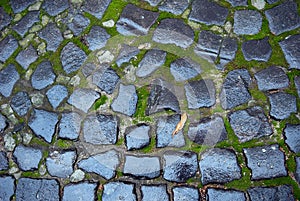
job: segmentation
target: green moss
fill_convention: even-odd
[[[36,178],[40,178],[41,176],[38,171],[29,171],[31,172],[27,171],[29,172],[22,172],[21,177],[25,177]]]
[[[63,149],[68,149],[74,146],[73,142],[68,140],[58,139],[55,143],[56,146]]]
[[[13,14],[13,11],[10,5],[10,1],[8,0],[1,0],[0,2],[0,6],[3,7],[6,12],[11,15]]]
[[[154,152],[152,151],[154,150],[156,146],[156,142],[155,137],[152,137],[150,140],[150,141],[149,145],[142,149],[141,148],[141,152],[146,153]]]
[[[142,119],[146,117],[145,110],[146,112],[148,98],[150,94],[149,87],[150,86],[144,86],[138,89],[137,88],[138,101],[135,114],[132,116],[136,119]]]
[[[118,146],[120,146],[124,144],[125,139],[123,138],[119,138],[116,144]]]
[[[106,95],[102,95],[94,104],[93,106],[94,110],[97,110],[100,106],[105,104],[107,102],[108,98]]]
[[[33,146],[35,145],[38,146],[49,147],[49,144],[42,139],[41,138],[33,137],[31,141],[30,140],[30,145],[34,145]]]

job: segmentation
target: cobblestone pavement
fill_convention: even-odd
[[[300,115],[300,1],[295,0],[77,0],[1,0],[0,8],[0,201],[12,200],[115,201],[142,200],[146,201],[243,200],[285,200],[296,200],[300,198]]]

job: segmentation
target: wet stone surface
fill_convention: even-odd
[[[61,103],[68,95],[68,91],[66,87],[62,85],[56,85],[52,87],[46,92],[46,94],[48,99],[53,108],[56,109]]]
[[[180,15],[181,14],[186,10],[189,5],[190,1],[188,0],[165,0],[167,1],[163,1],[163,2],[159,7],[158,6],[159,10],[168,12],[172,13],[176,15]]]
[[[1,62],[5,62],[13,53],[18,47],[18,43],[16,39],[11,35],[9,35],[0,41],[0,48],[1,46],[0,53],[0,60]]]
[[[259,61],[268,61],[271,55],[272,51],[271,45],[269,44],[267,36],[266,38],[259,40],[251,40],[247,41],[242,44],[242,49],[245,59],[248,61],[254,60]]]
[[[62,12],[68,8],[69,8],[69,4],[68,0],[45,0],[43,3],[42,8],[51,16],[55,16]]]
[[[273,66],[271,66],[267,68],[256,73],[255,73],[254,77],[256,78],[258,87],[260,91],[266,91],[270,90],[287,88],[289,85],[289,79],[288,77],[281,67]]]
[[[30,46],[20,52],[16,58],[16,60],[25,70],[28,69],[29,65],[35,61],[38,57],[38,55],[36,50],[31,44]]]
[[[38,179],[24,178],[20,178],[17,185],[16,190],[16,200],[30,200],[37,201],[41,200],[58,201],[59,199],[59,184],[56,180],[50,179]]]
[[[287,118],[293,113],[297,111],[296,101],[296,97],[290,94],[283,92],[277,92],[279,93],[275,93],[268,96],[270,101],[271,108],[270,113],[270,115],[276,119],[280,119],[281,120]]]
[[[40,90],[45,88],[53,83],[56,77],[55,73],[53,71],[53,65],[49,62],[51,61],[42,61],[44,62],[40,63],[34,72],[31,77],[31,83],[33,88],[36,89]]]
[[[187,187],[175,187],[172,189],[174,197],[174,201],[188,200],[191,201],[198,201],[200,197],[199,194],[199,192],[197,188]]]
[[[97,92],[91,89],[83,88],[78,88],[77,90],[76,88],[69,98],[67,102],[83,112],[87,113],[90,108],[99,97],[100,99],[100,94]]]
[[[288,146],[289,146],[290,150],[296,153],[300,153],[300,145],[299,147],[300,141],[300,134],[299,136],[300,129],[300,125],[298,124],[294,125],[290,124],[287,124],[285,129],[284,130],[285,141]]]
[[[104,185],[104,190],[102,196],[102,200],[105,201],[110,201],[114,200],[118,201],[125,200],[136,201],[137,199],[137,197],[134,191],[134,184],[127,183],[121,182],[111,182]]]
[[[185,92],[188,103],[188,108],[193,109],[195,109],[203,107],[210,107],[214,105],[216,101],[216,92],[214,84],[212,80],[208,79],[204,80],[194,81],[189,81],[185,86]]]
[[[125,134],[125,143],[128,151],[129,150],[140,149],[150,144],[150,138],[149,134],[150,130],[150,126],[146,125],[147,124],[142,124],[140,125],[129,127],[127,128]]]
[[[105,46],[107,41],[110,37],[110,36],[106,31],[106,30],[99,26],[93,26],[90,31],[86,38],[88,43],[89,47],[90,50],[95,51],[95,50],[103,48]]]
[[[190,26],[186,25],[183,20],[176,19],[172,19],[168,18],[161,21],[157,28],[155,30],[153,36],[153,41],[164,44],[175,44],[175,45],[180,47],[185,48],[189,47],[193,42],[194,38],[194,33]]]
[[[32,105],[28,94],[27,92],[21,91],[14,95],[11,100],[11,106],[14,111],[19,115],[22,116],[27,114]]]
[[[188,134],[189,139],[198,144],[205,145],[213,146],[217,144],[219,142],[223,141],[227,139],[227,132],[225,128],[223,119],[219,116],[214,116],[210,118],[203,119],[198,123],[191,124],[189,125]]]
[[[262,22],[262,18],[261,14],[257,11],[251,10],[242,10],[238,11],[235,11],[234,16],[234,33],[238,34],[239,35],[252,35],[256,34],[261,30]]]
[[[163,173],[163,178],[168,181],[177,182],[184,182],[195,175],[197,170],[198,170],[197,157],[196,153],[188,151],[178,151],[176,152],[172,151],[168,151],[170,152],[166,152],[163,156],[164,160]]]
[[[20,35],[23,37],[29,29],[29,28],[33,26],[33,24],[39,21],[39,11],[33,11],[29,12],[19,21],[13,26],[13,30],[14,30]]]
[[[1,151],[0,152],[0,171],[5,170],[7,170],[9,166],[8,167],[9,163],[8,165],[8,159],[5,152]]]
[[[95,200],[96,189],[97,185],[96,183],[90,183],[84,182],[86,183],[70,184],[64,187],[63,195],[62,200],[65,201],[72,201],[76,200],[85,201]]]
[[[279,150],[279,148],[277,144],[273,145],[271,145],[259,147],[251,148],[245,148],[244,151],[247,161],[247,165],[251,170],[252,174],[251,175],[251,179],[254,180],[272,178],[280,177],[285,176],[287,175],[287,171],[285,167],[284,156],[283,152]]]
[[[300,34],[296,35],[295,35],[288,37],[285,39],[279,42],[279,44],[281,47],[286,59],[290,66],[289,67],[291,68],[300,69]]]
[[[246,199],[245,195],[242,191],[230,190],[224,190],[220,189],[208,188],[207,193],[207,199],[210,201],[219,201],[217,200],[230,201],[235,200],[246,201]]]
[[[15,183],[14,185],[15,180],[13,178],[9,176],[4,176],[6,177],[0,177],[0,182],[1,186],[0,191],[0,199],[4,201],[10,201],[12,196],[13,196],[15,187]]]
[[[203,184],[216,183],[224,183],[235,180],[236,179],[240,179],[241,177],[241,169],[238,164],[237,162],[237,158],[235,154],[232,150],[215,148],[207,151],[202,154],[201,157],[199,164],[201,175],[201,180]]]
[[[176,81],[185,81],[195,77],[200,74],[202,70],[199,64],[189,59],[177,59],[170,64],[170,71]]]
[[[89,158],[81,160],[78,164],[78,167],[84,170],[85,171],[95,173],[99,175],[108,180],[114,177],[116,173],[116,169],[120,162],[118,153],[114,150],[111,150],[106,152],[97,154],[89,157]]]
[[[250,108],[249,108],[245,110],[239,110],[229,114],[229,118],[230,124],[235,133],[241,142],[243,142],[269,135],[271,135],[273,132],[272,128],[269,122],[269,120],[264,113],[262,108],[258,106]]]
[[[279,200],[294,201],[294,197],[292,195],[291,197],[292,191],[291,186],[285,185],[280,185],[282,186],[272,187],[257,187],[249,189],[248,192],[249,195],[251,200],[255,201],[264,200]]]
[[[50,175],[55,177],[66,178],[72,174],[73,172],[73,165],[75,161],[76,157],[76,152],[74,151],[68,151],[60,153],[56,151],[50,153],[48,158],[46,159],[46,163],[47,169]]]
[[[168,196],[166,185],[156,185],[158,186],[152,185],[153,186],[146,185],[148,186],[144,185],[141,187],[142,199],[144,201],[169,201],[169,194]]]
[[[80,132],[80,128],[82,119],[82,117],[79,113],[75,112],[66,112],[68,113],[63,113],[61,119],[59,123],[59,132],[58,136],[61,138],[73,140],[76,140],[78,137]]]
[[[41,159],[42,159],[42,152],[41,150],[29,147],[26,147],[22,145],[15,147],[15,149],[13,155],[15,158],[20,169],[24,171],[36,170],[37,169]]]
[[[49,51],[56,51],[60,44],[63,40],[62,34],[58,28],[55,23],[48,23],[39,33],[39,37],[46,41],[47,43],[47,47],[45,48]]]

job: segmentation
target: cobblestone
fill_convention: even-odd
[[[19,92],[12,97],[11,104],[12,109],[19,115],[22,116],[26,115],[30,109],[32,105],[30,101],[30,100],[29,96],[27,92],[22,91],[20,92]]]
[[[175,187],[172,189],[174,196],[174,201],[182,201],[186,200],[193,201],[198,201],[200,196],[199,195],[198,189],[190,187]]]
[[[22,145],[16,147],[13,154],[17,162],[17,163],[21,170],[26,171],[34,170],[38,169],[38,166],[42,157],[42,151],[38,149],[35,149],[30,147],[26,147]]]
[[[146,185],[148,186],[144,185],[141,187],[142,199],[142,200],[147,201],[168,201],[169,199],[169,193],[168,195],[167,190],[166,185],[156,185],[158,186],[152,185],[153,186]]]
[[[40,63],[34,72],[31,77],[31,83],[33,88],[36,89],[40,90],[45,88],[53,83],[56,78],[56,76],[53,70],[53,66],[51,62],[49,61],[42,61],[44,62]]]
[[[226,190],[210,188],[207,191],[207,200],[212,201],[224,200],[225,201],[237,200],[246,201],[246,198],[244,193],[240,191],[232,190]]]
[[[269,44],[267,36],[266,38],[259,40],[251,40],[247,41],[242,44],[242,49],[245,59],[248,61],[254,60],[259,61],[268,61],[271,55],[272,51],[271,45]]]
[[[16,58],[16,61],[26,70],[27,70],[30,64],[34,62],[35,62],[38,57],[36,49],[31,45],[30,46],[20,52]]]
[[[96,183],[80,183],[78,184],[70,184],[64,187],[64,191],[62,200],[65,201],[86,201],[95,200],[96,189],[97,185]]]
[[[14,185],[15,180],[11,177],[9,176],[5,176],[7,177],[0,177],[1,188],[0,189],[0,199],[4,201],[10,201],[12,196],[13,196],[15,187],[15,183]]]

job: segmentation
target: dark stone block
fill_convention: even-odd
[[[120,78],[116,72],[111,68],[107,65],[101,65],[99,69],[93,73],[92,82],[96,85],[102,90],[106,92],[108,94],[112,94],[114,90],[119,82]]]
[[[5,152],[1,151],[0,152],[0,171],[7,170],[9,167],[8,159]]]
[[[67,25],[70,30],[72,31],[75,36],[77,36],[81,34],[87,27],[89,25],[90,21],[89,19],[80,14],[76,14],[72,19]]]
[[[96,100],[100,98],[100,94],[94,90],[86,88],[78,88],[77,90],[76,88],[69,98],[67,102],[83,112],[87,113]]]
[[[18,43],[16,39],[11,35],[9,35],[0,41],[0,60],[1,62],[5,62],[15,51],[18,47]]]
[[[259,90],[264,91],[287,88],[289,85],[289,79],[285,72],[284,72],[282,68],[276,66],[272,66],[258,72],[254,75],[257,81],[257,83]]]
[[[43,62],[39,64],[34,72],[31,77],[31,83],[33,88],[39,90],[43,89],[55,82],[54,81],[56,77],[55,73],[54,75],[52,64],[48,61],[43,61]]]
[[[120,163],[119,157],[119,153],[114,150],[111,150],[106,152],[97,154],[89,157],[89,158],[81,160],[78,164],[78,167],[84,170],[84,171],[97,174],[101,176],[107,180],[112,179],[116,174],[116,170]]]
[[[241,178],[241,169],[238,164],[236,154],[232,151],[227,149],[223,149],[215,148],[210,150],[209,150],[202,154],[201,157],[199,164],[201,173],[201,180],[204,185],[211,183],[226,183]]]
[[[222,25],[224,24],[228,14],[229,13],[227,8],[221,6],[217,3],[209,0],[194,0],[192,4],[192,10],[189,16],[189,20],[191,20],[209,25],[215,24],[218,25]]]
[[[298,123],[297,125],[287,124],[285,130],[284,128],[285,143],[289,146],[290,150],[294,152],[295,153],[300,153],[300,133],[300,126]]]
[[[9,97],[11,94],[14,86],[16,82],[20,79],[20,75],[18,73],[14,65],[13,64],[9,64],[8,66],[0,71],[0,94],[1,94],[5,97]]]
[[[46,163],[47,169],[50,175],[54,177],[65,178],[66,178],[72,174],[73,172],[73,165],[76,159],[76,152],[74,151],[68,151],[61,153],[55,151],[51,153],[50,153],[48,158],[46,159]]]
[[[83,128],[83,135],[84,141],[89,143],[96,144],[115,144],[117,140],[118,130],[118,121],[117,117],[110,115],[98,114],[96,115],[91,115],[87,117],[84,121]]]
[[[27,70],[30,64],[34,62],[38,57],[38,55],[36,50],[31,44],[30,46],[20,52],[16,58],[16,60],[23,68],[23,69]]]
[[[163,157],[164,157],[163,177],[165,180],[173,182],[186,182],[187,180],[195,175],[198,169],[197,158],[197,154],[193,152],[185,151],[176,151],[178,152],[172,151],[170,151],[165,153]]]
[[[180,201],[184,200],[191,201],[199,201],[200,197],[200,195],[198,189],[193,187],[188,187],[182,186],[184,187],[175,187],[172,189],[174,196],[174,201]]]
[[[272,33],[276,35],[278,35],[287,31],[290,31],[300,27],[300,18],[299,14],[297,10],[297,6],[296,2],[292,1],[287,1],[277,6],[265,11],[265,14],[269,22],[269,27]]]
[[[19,92],[12,97],[11,102],[11,106],[16,113],[21,116],[22,116],[26,115],[29,110],[30,109],[32,105],[28,94],[27,92],[21,91],[23,92]]]
[[[47,51],[51,51],[55,52],[59,46],[63,39],[62,35],[60,31],[57,27],[55,23],[49,23],[45,26],[46,27],[39,32],[39,37],[46,41],[47,43],[47,48],[46,46]]]
[[[220,46],[220,51],[219,56],[221,60],[226,60],[230,61],[234,59],[236,54],[237,48],[238,50],[238,45],[237,40],[236,38],[224,37],[222,43],[221,48]]]
[[[79,136],[80,132],[81,123],[82,121],[82,116],[78,113],[74,112],[71,112],[67,113],[63,113],[59,125],[59,131],[58,135],[61,139],[62,138],[73,140],[77,140]]]
[[[53,108],[56,109],[61,103],[68,95],[68,91],[66,87],[62,85],[55,85],[48,90],[46,94],[49,101]]]
[[[65,201],[74,201],[78,200],[83,201],[91,201],[96,199],[97,185],[97,183],[90,183],[84,182],[86,183],[70,184],[65,186],[64,188],[62,200]]]
[[[280,119],[280,120],[288,118],[291,114],[297,112],[297,110],[296,97],[290,94],[288,94],[284,92],[277,92],[279,93],[275,93],[268,96],[270,101],[271,108],[270,112],[270,116],[271,116],[276,119]]]
[[[110,37],[110,36],[105,29],[99,26],[93,26],[90,31],[86,38],[88,43],[89,49],[93,51],[103,48],[106,45],[107,41]]]
[[[158,17],[159,14],[156,12],[154,12],[142,9],[132,4],[128,4],[123,10],[119,20],[118,21],[116,25],[117,29],[118,32],[123,35],[146,35],[148,32],[150,28],[155,22]]]
[[[3,7],[0,7],[0,22],[1,22],[0,26],[0,30],[1,30],[5,27],[10,24],[12,17],[6,13]]]
[[[190,26],[186,25],[183,20],[177,19],[171,19],[170,18],[162,20],[154,32],[153,37],[152,36],[153,41],[164,44],[174,44],[182,48],[188,48],[194,41],[194,33]]]
[[[81,67],[87,56],[83,50],[82,50],[72,42],[70,42],[62,49],[61,53],[60,58],[61,59],[63,68],[66,73],[69,74],[76,71]]]
[[[234,14],[234,33],[238,34],[239,35],[253,35],[259,33],[261,29],[262,25],[262,18],[261,14],[257,11],[253,10],[236,10]]]
[[[190,59],[186,58],[181,58],[174,61],[170,64],[170,71],[176,81],[185,81],[189,79],[193,78],[200,74],[202,71],[202,70],[199,64],[195,62]]]
[[[35,3],[38,0],[11,0],[10,3],[12,9],[14,13],[18,13],[23,11],[29,6]]]
[[[246,198],[245,194],[241,191],[231,190],[226,190],[220,189],[208,188],[207,193],[207,200],[212,201],[220,201],[218,200],[227,201],[234,201],[232,200],[246,201]]]
[[[11,178],[13,177],[7,176],[2,176],[4,177],[0,177],[0,182],[1,186],[0,191],[0,197],[1,201],[8,201],[12,200],[11,197],[13,196],[15,187],[15,179]]]
[[[99,19],[101,19],[104,13],[108,7],[111,2],[111,0],[87,0],[89,1],[84,1],[83,8],[84,11],[89,13],[93,15]]]
[[[243,149],[247,160],[247,165],[251,170],[252,174],[251,175],[251,180],[267,179],[279,177],[287,176],[287,171],[285,167],[285,158],[284,153],[280,150],[278,144],[273,144],[275,145],[270,145],[252,148],[245,148]]]
[[[16,192],[16,200],[20,200],[41,201],[46,200],[51,201],[59,201],[59,184],[56,180],[50,179],[38,179],[24,178],[20,178],[17,185]]]
[[[242,51],[245,58],[248,61],[254,60],[259,61],[264,61],[264,62],[268,61],[271,55],[272,51],[271,45],[270,45],[268,41],[268,37],[263,38],[265,39],[257,40],[251,40],[247,41],[242,44]]]
[[[22,145],[20,145],[15,148],[13,155],[20,169],[24,171],[28,171],[37,170],[41,159],[42,159],[42,152],[41,150],[29,147],[26,147]]]
[[[285,56],[285,58],[289,65],[289,69],[290,68],[300,69],[300,34],[291,36],[285,38],[285,40],[279,42],[279,46],[280,45]]]
[[[53,136],[55,132],[55,128],[58,121],[58,116],[56,113],[50,112],[44,110],[34,109],[32,112],[28,123],[29,127],[33,130],[34,134],[38,136],[43,138],[46,142],[51,143],[52,139]]]
[[[182,130],[177,133],[177,134],[172,136],[173,131],[174,131],[177,124],[179,123],[180,119],[180,115],[172,115],[170,116],[160,117],[157,122],[156,135],[156,147],[160,148],[169,146],[172,147],[181,147],[185,145],[185,141],[184,137],[183,132]]]
[[[188,103],[188,108],[191,109],[197,109],[203,107],[210,107],[214,105],[216,101],[216,90],[213,81],[209,79],[204,80],[202,79],[203,80],[193,81],[189,81],[185,86],[185,92]]]
[[[69,4],[68,0],[44,0],[42,7],[50,16],[55,16],[69,8]]]
[[[265,201],[269,200],[288,201],[293,201],[295,200],[292,192],[292,187],[288,185],[280,185],[282,186],[270,187],[258,187],[250,188],[248,191],[249,196],[252,201]]]
[[[167,186],[165,185],[156,185],[158,186],[152,185],[153,186],[147,185],[142,185],[141,190],[142,196],[142,200],[145,201],[169,201],[169,194],[167,192]]]
[[[122,200],[135,201],[137,200],[137,196],[134,191],[134,184],[127,183],[121,182],[111,182],[104,184],[104,190],[102,196],[102,201],[120,201]]]
[[[172,13],[176,15],[180,15],[188,8],[190,1],[191,0],[165,0],[158,8],[159,10],[168,12]]]
[[[14,30],[23,37],[24,37],[25,33],[26,34],[30,27],[32,27],[34,23],[38,22],[39,20],[39,11],[30,11],[19,21],[13,26],[13,30]]]
[[[189,126],[188,135],[189,139],[198,144],[212,146],[216,145],[219,142],[223,141],[227,139],[227,134],[222,117],[218,116],[212,116],[214,117],[202,119],[199,123],[195,124],[190,124]]]
[[[263,109],[258,106],[250,108],[249,108],[245,110],[240,110],[233,112],[229,115],[229,120],[232,128],[239,139],[239,141],[243,142],[269,135],[271,135],[273,132],[272,128],[269,122],[269,120],[265,115],[263,111]]]
[[[150,130],[150,126],[149,126],[145,124],[141,124],[141,125],[134,126],[126,128],[125,135],[125,143],[128,151],[129,150],[140,149],[150,144],[150,138],[149,134]]]

